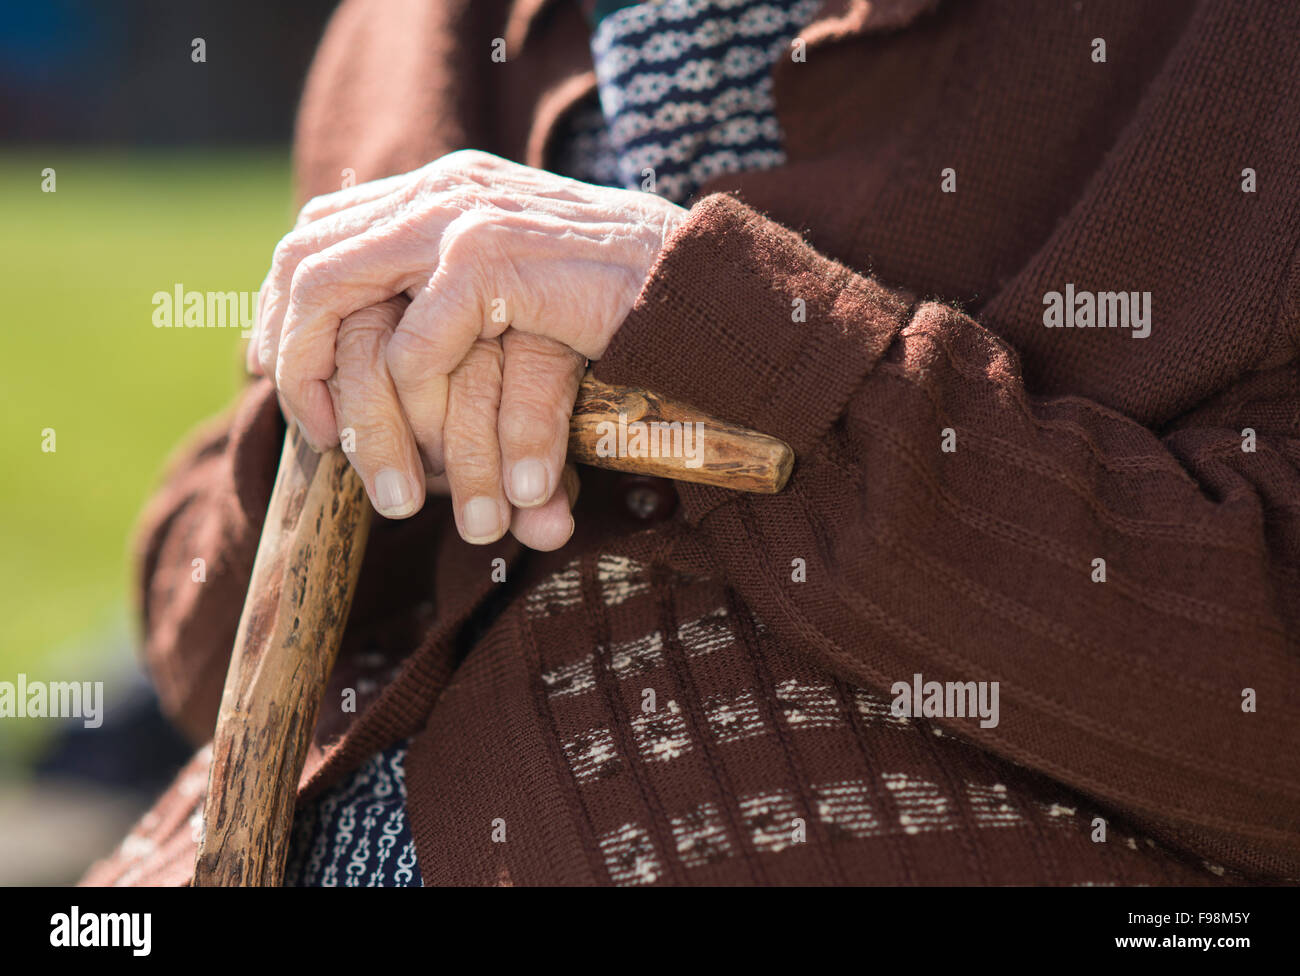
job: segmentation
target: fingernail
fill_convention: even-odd
[[[385,467],[375,476],[374,487],[376,507],[380,514],[390,518],[399,518],[410,514],[414,507],[415,498],[407,478],[397,470]]]
[[[512,500],[519,505],[529,505],[544,502],[548,484],[548,473],[545,465],[539,459],[529,458],[520,461],[514,465],[511,476],[511,488]]]
[[[472,542],[493,541],[501,535],[499,506],[495,500],[486,496],[475,496],[464,506],[462,517],[466,540]]]

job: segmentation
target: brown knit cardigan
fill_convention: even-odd
[[[408,810],[425,883],[1086,882],[1220,883],[1300,878],[1300,5],[1290,1],[1090,0],[1082,4],[973,0],[829,0],[805,32],[806,60],[780,59],[773,79],[789,160],[782,168],[713,179],[656,266],[596,374],[608,381],[640,384],[789,441],[799,460],[790,488],[773,498],[680,484],[675,514],[646,525],[625,516],[616,476],[586,472],[574,540],[554,555],[462,544],[440,499],[411,521],[378,525],[301,793],[313,797],[383,747],[408,736]],[[296,143],[301,196],[402,171],[467,145],[546,167],[562,113],[594,87],[585,26],[568,0],[345,0],[329,27],[305,90]],[[199,743],[209,736],[283,432],[273,395],[258,382],[177,461],[144,520],[141,565],[144,652],[166,707]],[[90,872],[89,883],[185,883],[207,765],[201,751],[117,853]],[[924,680],[1000,682],[1000,724],[891,715],[892,683]],[[1074,290],[1150,292],[1152,330],[1044,327],[1045,295]],[[361,695],[356,715],[338,707],[347,687]],[[191,582],[193,558],[208,560],[208,582]],[[490,574],[496,556],[509,565],[505,584]]]

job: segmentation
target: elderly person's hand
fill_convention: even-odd
[[[493,542],[511,528],[534,548],[553,548],[565,542],[573,527],[560,488],[570,414],[586,359],[599,358],[633,304],[666,239],[687,218],[685,210],[651,193],[588,185],[477,151],[454,152],[414,172],[349,188],[308,202],[296,227],[277,245],[249,351],[249,368],[273,377],[284,405],[317,450],[339,443],[339,431],[351,427],[358,435],[350,455],[378,512],[394,519],[409,516],[423,505],[426,474],[446,474],[461,535],[471,542]],[[525,521],[513,510],[543,509]]]
[[[359,472],[377,472],[387,468],[416,473],[410,477],[423,483],[423,494],[449,495],[451,491],[447,476],[422,470],[423,464],[405,431],[401,407],[385,364],[386,346],[410,302],[402,295],[352,313],[342,320],[336,342],[336,371],[327,383],[345,451]],[[469,365],[453,372],[452,391],[467,389],[471,396],[452,395],[453,414],[445,428],[456,452],[460,438],[467,440],[466,451],[484,431],[491,441],[496,417],[484,408],[500,400],[501,338],[476,343],[467,361]],[[578,494],[578,476],[572,465],[564,465],[560,481],[562,489],[540,506],[513,509],[509,529],[525,546],[549,551],[565,544],[574,529],[569,511]],[[367,487],[374,498],[375,478],[366,476]]]

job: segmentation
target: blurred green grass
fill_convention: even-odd
[[[240,384],[240,328],[154,328],[152,295],[182,284],[187,291],[257,291],[276,242],[292,222],[289,158],[285,150],[190,153],[164,152],[91,152],[53,148],[0,153],[0,297],[4,342],[0,363],[0,441],[4,446],[0,502],[0,680],[14,681],[18,672],[49,680],[105,678],[83,655],[127,612],[131,529],[167,457],[190,428],[225,407]],[[57,192],[41,192],[41,172],[46,166],[56,170]],[[76,675],[47,670],[70,657],[80,663]],[[56,452],[41,451],[44,428],[56,430]]]

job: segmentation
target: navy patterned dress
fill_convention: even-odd
[[[297,814],[283,882],[285,886],[319,886],[388,887],[421,886],[421,879],[414,842],[405,813],[406,793],[403,766],[408,744],[402,741],[370,759],[348,779],[329,790]]]

